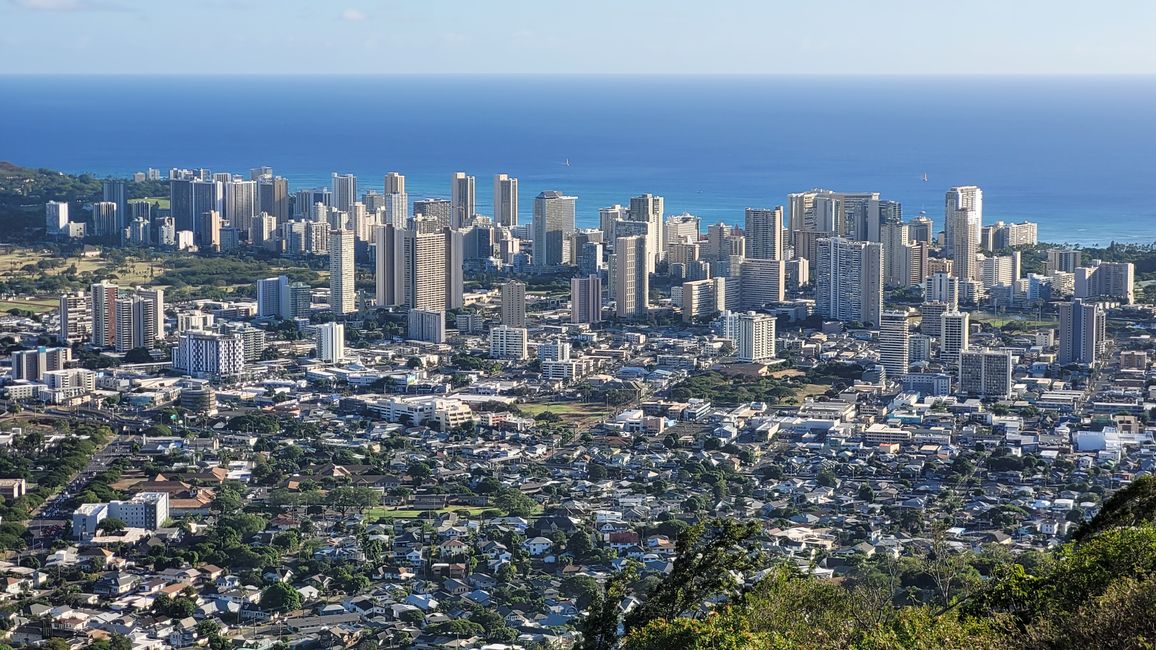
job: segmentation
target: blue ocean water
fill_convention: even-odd
[[[504,171],[520,178],[522,220],[528,221],[534,194],[555,188],[577,196],[580,223],[596,224],[598,208],[646,191],[665,196],[667,213],[692,212],[708,222],[741,222],[743,207],[782,205],[788,193],[818,187],[847,191],[873,191],[902,202],[905,218],[924,211],[941,226],[944,190],[953,185],[978,184],[985,190],[985,221],[1037,220],[1042,240],[1094,243],[1156,241],[1156,77],[948,77],[614,76],[102,76],[0,76],[0,158],[19,164],[121,176],[147,168],[198,167],[246,174],[251,166],[270,165],[296,188],[326,185],[333,170],[358,174],[359,189],[380,188],[385,171],[405,173],[410,197],[448,196],[451,173],[462,169],[476,176],[479,212],[490,213],[492,175]]]

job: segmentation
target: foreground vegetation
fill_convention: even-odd
[[[1080,528],[1072,541],[1051,552],[1002,557],[992,553],[954,552],[935,542],[923,555],[901,561],[888,558],[865,559],[844,581],[819,580],[792,565],[769,562],[751,544],[759,525],[716,520],[689,528],[679,539],[677,559],[669,576],[646,592],[642,604],[620,618],[619,605],[632,591],[635,576],[630,568],[614,576],[592,602],[583,623],[583,650],[665,650],[671,648],[717,650],[998,648],[1147,648],[1156,637],[1156,477],[1141,478],[1106,502],[1098,517]]]

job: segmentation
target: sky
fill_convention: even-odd
[[[427,73],[648,74],[1156,74],[1156,41],[1149,33],[1156,20],[1156,2],[1145,0],[596,0],[0,0],[0,74],[336,74]]]

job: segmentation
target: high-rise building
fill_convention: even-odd
[[[1017,278],[1017,255],[983,257],[980,263],[979,279],[984,288],[989,290],[994,287],[1001,285],[1011,285]]]
[[[336,314],[349,314],[357,310],[356,298],[354,255],[354,237],[352,232],[347,230],[336,230],[331,233],[329,249],[330,293],[330,303],[332,311]]]
[[[98,347],[114,347],[116,340],[116,301],[119,297],[119,286],[102,282],[91,287],[89,304],[92,312],[92,343]]]
[[[654,273],[657,263],[662,259],[665,249],[665,238],[663,214],[664,208],[664,197],[647,194],[643,194],[630,199],[628,214],[628,220],[647,224],[647,273]],[[631,235],[637,233],[623,233],[616,230],[616,236]]]
[[[957,210],[948,222],[953,224],[953,244],[951,248],[956,276],[963,280],[978,279],[978,271],[977,256],[979,249],[978,234],[973,226],[975,222],[975,212],[971,210]]]
[[[451,215],[450,226],[456,228],[464,227],[472,219],[476,212],[476,192],[475,177],[468,175],[464,172],[456,172],[452,178],[451,187]]]
[[[909,336],[909,363],[918,363],[930,361],[932,348],[931,343],[931,337],[925,334],[913,334]]]
[[[318,360],[329,363],[341,362],[345,356],[345,336],[343,324],[334,322],[319,324],[316,331],[316,352]]]
[[[445,342],[445,312],[416,309],[409,309],[408,314],[408,338],[412,340],[439,343]]]
[[[629,213],[629,209],[616,203],[615,205],[599,209],[599,228],[603,233],[606,242],[612,244],[618,235],[614,230],[616,222],[628,220]]]
[[[972,232],[970,239],[978,249],[983,212],[982,206],[983,202],[982,189],[976,186],[959,186],[948,189],[945,198],[945,234],[944,246],[947,251],[952,252],[957,251],[956,232],[967,229]]]
[[[1047,254],[1046,273],[1051,274],[1058,272],[1063,272],[1074,273],[1076,268],[1082,266],[1082,251],[1078,250],[1062,249],[1053,248],[1048,250]]]
[[[229,222],[232,226],[243,230],[248,229],[252,220],[258,213],[257,185],[256,181],[249,181],[238,179],[234,179],[224,184],[224,202],[222,219]]]
[[[193,206],[193,178],[172,178],[170,182],[170,215],[174,221],[174,225],[177,229],[192,230],[194,217]]]
[[[984,349],[970,349],[960,352],[959,373],[959,391],[961,395],[985,398],[1008,399],[1012,394],[1012,374],[1013,366],[1011,353],[1007,351]]]
[[[959,354],[969,346],[970,325],[968,312],[950,311],[942,314],[941,319],[941,328],[940,346],[941,356],[944,362],[949,365],[954,365],[958,362]]]
[[[407,232],[404,228],[391,223],[375,226],[375,262],[376,302],[378,307],[395,306],[406,304],[405,241]]]
[[[576,230],[576,197],[564,195],[557,191],[543,191],[535,198],[533,212],[532,230],[533,262],[535,266],[546,267],[570,264],[567,237]]]
[[[177,345],[173,350],[172,365],[173,369],[193,377],[215,381],[225,381],[235,379],[244,372],[245,362],[244,337],[239,333],[216,333],[192,330],[181,334]]]
[[[1063,364],[1081,364],[1094,365],[1101,360],[1106,333],[1106,320],[1104,312],[1099,304],[1087,303],[1078,298],[1069,303],[1060,303],[1059,308],[1059,346],[1058,363]]]
[[[879,337],[880,353],[880,362],[884,369],[889,380],[898,380],[907,374],[910,363],[909,324],[909,313],[905,310],[890,310],[882,312]]]
[[[116,211],[119,221],[116,225],[116,233],[120,231],[127,220],[128,210],[126,187],[125,180],[102,180],[102,202],[110,202],[116,204]]]
[[[105,201],[93,203],[93,228],[95,236],[106,238],[119,238],[122,230],[121,221],[117,211],[117,204],[113,202]]]
[[[46,234],[50,236],[59,234],[66,229],[69,219],[68,202],[50,201],[46,203]]]
[[[819,239],[817,248],[816,313],[836,320],[879,325],[882,308],[883,282],[882,247],[879,243],[857,242],[837,237]]]
[[[191,193],[190,208],[187,226],[183,222],[183,218],[178,218],[176,224],[178,230],[193,230],[195,242],[200,226],[200,215],[210,211],[215,211],[219,214],[223,214],[224,206],[224,188],[222,183],[217,181],[192,181],[191,186]]]
[[[384,178],[384,194],[399,193],[406,194],[405,180],[405,176],[396,172],[388,172]]]
[[[571,322],[594,324],[601,322],[602,302],[602,288],[601,277],[597,275],[591,275],[584,277],[577,277],[571,278]]]
[[[949,305],[951,310],[955,310],[959,303],[959,279],[947,273],[937,272],[929,275],[924,284],[926,302],[943,303]]]
[[[774,316],[753,312],[738,313],[726,311],[719,320],[722,336],[734,342],[738,361],[746,363],[761,363],[773,359],[776,354],[776,321]]]
[[[221,251],[221,238],[222,220],[219,212],[215,211],[208,211],[198,216],[198,225],[194,232],[196,233],[195,239],[197,244],[200,249],[208,251]]]
[[[688,213],[673,215],[666,218],[664,228],[664,235],[665,239],[663,243],[665,250],[669,251],[672,246],[682,246],[695,243],[699,241],[700,218]]]
[[[384,237],[385,246],[379,249],[378,297],[382,306],[397,304],[400,297],[397,293],[399,268],[404,291],[404,304],[415,309],[431,311],[443,311],[463,306],[463,238],[459,230],[444,228],[432,232],[387,230],[379,236]],[[396,237],[402,238],[402,255],[399,267],[396,255]]]
[[[935,238],[934,224],[932,220],[923,215],[913,218],[909,223],[909,239],[914,242],[921,242],[930,246]]]
[[[507,327],[520,328],[525,328],[526,318],[525,284],[519,281],[512,280],[503,284],[501,288],[501,323]]]
[[[291,218],[289,196],[287,179],[279,176],[261,179],[258,185],[258,210],[274,217],[276,226],[286,223]]]
[[[906,247],[909,243],[909,226],[900,222],[888,222],[880,225],[878,239],[883,247],[884,267],[884,282],[887,287],[908,287],[911,275],[909,264],[909,251]]]
[[[762,307],[766,305],[783,302],[785,294],[785,262],[780,259],[745,259],[740,264],[740,281],[734,287],[728,284],[727,291],[739,293],[740,308],[748,310]]]
[[[407,231],[404,240],[404,260],[405,304],[416,310],[444,312],[447,308],[446,299],[447,291],[445,269],[447,263],[446,256],[445,232],[425,233]]]
[[[725,278],[715,278],[683,282],[682,287],[682,309],[684,322],[691,323],[699,320],[712,318],[720,312],[726,310],[726,295],[727,287]]]
[[[936,339],[942,338],[942,316],[946,313],[956,311],[957,307],[943,302],[924,302],[921,306],[920,310],[921,316],[921,322],[920,329],[923,334]]]
[[[293,219],[316,220],[318,211],[315,206],[319,204],[327,208],[333,205],[333,198],[332,191],[328,188],[324,187],[297,191],[294,196],[293,209]]]
[[[381,224],[394,226],[395,228],[402,229],[406,228],[408,217],[408,195],[403,192],[393,192],[384,194],[384,209],[381,218]]]
[[[118,289],[118,296],[113,305],[113,316],[115,324],[115,337],[111,345],[119,352],[125,352],[140,347],[151,348],[158,339],[164,338],[164,289],[148,288],[137,288],[132,290]]]
[[[65,347],[58,347],[50,348],[39,345],[36,349],[15,351],[10,356],[12,378],[16,380],[41,381],[45,372],[63,370],[72,359],[71,348]]]
[[[352,174],[341,174],[334,172],[332,175],[332,202],[331,206],[342,212],[349,212],[352,208],[353,204],[357,201],[357,188],[356,177]]]
[[[257,280],[257,318],[278,318],[284,320],[291,320],[297,318],[308,318],[311,312],[312,292],[310,285],[299,282],[292,282],[286,275]]]
[[[60,295],[58,311],[60,324],[58,336],[61,342],[70,343],[80,342],[89,338],[92,333],[93,326],[90,294],[83,292],[78,293]]]
[[[1030,222],[1014,223],[1006,223],[998,221],[992,225],[989,245],[985,250],[994,251],[1021,246],[1038,244],[1038,224]]]
[[[1079,298],[1111,298],[1127,304],[1134,303],[1134,264],[1130,262],[1102,262],[1094,259],[1091,266],[1077,266],[1074,271],[1074,297]]]
[[[528,331],[523,327],[511,327],[502,325],[491,328],[490,335],[490,356],[499,359],[505,359],[522,360],[528,358]]]
[[[646,263],[648,253],[647,246],[648,242],[646,236],[617,237],[614,253],[611,257],[611,271],[617,317],[622,318],[644,318],[648,315],[649,299],[649,276]]]
[[[772,209],[766,209],[746,208],[745,213],[745,228],[747,257],[754,259],[778,260],[783,258],[782,238],[783,222],[783,210],[781,206]]]
[[[506,174],[499,174],[494,177],[493,204],[493,219],[495,224],[508,227],[518,226],[518,179],[511,177]]]
[[[421,200],[417,200],[413,202],[413,211],[415,219],[419,216],[429,219],[435,219],[439,227],[448,227],[452,225],[452,205],[449,200],[437,198],[428,198]]]

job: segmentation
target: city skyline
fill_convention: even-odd
[[[0,73],[323,74],[430,73],[863,74],[1156,74],[1156,47],[1146,39],[1146,29],[1156,18],[1156,6],[1139,2],[1119,3],[1109,12],[1084,3],[1029,1],[1014,4],[985,0],[952,7],[905,0],[866,4],[843,0],[821,4],[761,3],[744,0],[713,5],[708,13],[690,2],[661,3],[649,0],[621,4],[602,0],[574,7],[520,0],[502,2],[497,12],[492,4],[373,2],[322,3],[284,2],[242,1],[190,5],[119,0],[9,0],[0,4],[0,20],[17,28],[0,37]],[[631,48],[616,48],[621,25],[646,24],[657,37]],[[825,22],[833,16],[858,28],[835,37],[820,29],[800,28]],[[930,39],[947,24],[961,25],[967,38]],[[54,48],[38,48],[36,57],[20,56],[23,50],[51,40]],[[55,38],[62,31],[78,30],[74,38]],[[248,27],[259,21],[267,28],[255,32]],[[149,51],[166,52],[166,56],[141,56]]]

